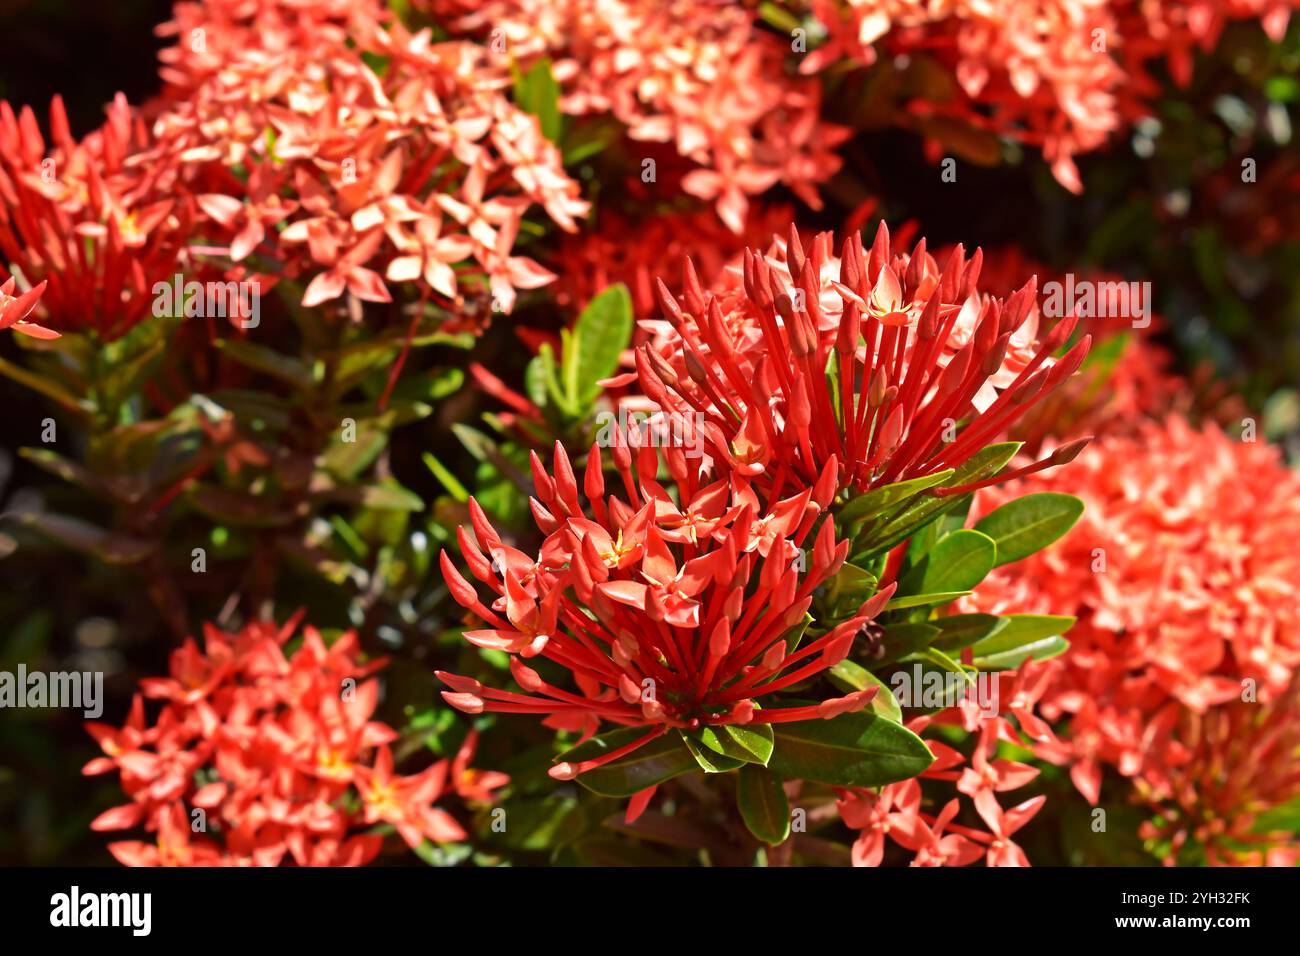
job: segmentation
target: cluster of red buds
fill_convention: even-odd
[[[606,494],[602,451],[592,448],[581,485],[593,516],[587,517],[568,456],[557,442],[552,476],[534,456],[534,518],[546,537],[536,560],[503,542],[477,504],[470,500],[475,542],[462,527],[458,540],[472,574],[496,595],[488,606],[443,552],[442,569],[456,600],[488,627],[465,633],[471,643],[511,654],[511,673],[525,694],[490,688],[471,678],[440,672],[446,701],[467,713],[498,712],[543,715],[549,727],[593,734],[601,722],[646,728],[644,734],[624,747],[580,764],[558,764],[550,774],[563,780],[623,756],[671,729],[727,724],[773,723],[831,717],[867,706],[873,693],[861,692],[798,706],[776,706],[775,694],[839,663],[848,653],[860,628],[882,610],[893,589],[868,597],[853,616],[824,633],[811,633],[793,650],[788,640],[811,606],[813,591],[842,567],[849,545],[835,540],[833,523],[822,522],[807,559],[802,549],[834,491],[832,470],[816,485],[763,509],[750,489],[722,480],[703,485],[681,449],[664,449],[663,460],[675,479],[679,497],[672,497],[656,480],[660,455],[652,448],[612,450],[627,498]],[[580,693],[551,684],[522,660],[540,657],[569,672]]]
[[[887,227],[882,224],[868,252],[858,234],[846,238],[840,259],[831,257],[829,234],[820,234],[806,250],[792,227],[788,240],[767,256],[751,250],[744,255],[743,285],[716,294],[703,291],[689,266],[681,302],[661,286],[661,305],[674,333],[667,345],[646,345],[636,355],[642,391],[668,413],[703,416],[710,449],[725,465],[774,496],[814,481],[832,464],[838,490],[847,496],[960,467],[1071,376],[1087,355],[1091,339],[1085,335],[1058,359],[1054,354],[1069,341],[1075,322],[1065,318],[1037,342],[1036,283],[1032,280],[1006,300],[978,293],[981,252],[967,258],[959,246],[941,270],[921,240],[910,253],[893,253]],[[1075,441],[1014,474],[1022,475],[1067,462],[1085,443]],[[978,484],[943,488],[945,494],[962,494]]]

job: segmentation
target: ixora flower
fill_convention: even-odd
[[[1062,743],[1039,747],[1043,758],[1070,765],[1072,780],[1089,801],[1099,800],[1104,765],[1133,780],[1139,795],[1184,797],[1180,787],[1207,757],[1208,729],[1218,721],[1242,728],[1265,719],[1262,708],[1288,696],[1300,661],[1300,479],[1269,445],[1230,437],[1213,424],[1197,429],[1173,416],[1125,435],[1108,436],[1079,458],[1066,479],[1055,475],[980,494],[974,508],[982,513],[1018,491],[1070,488],[1086,505],[1080,526],[1057,547],[994,572],[967,602],[967,610],[1076,614],[1067,655],[1043,665],[1053,672],[1042,699],[1045,717],[1067,721]]]
[[[58,333],[26,319],[36,307],[47,285],[44,281],[28,291],[15,295],[16,279],[12,276],[0,286],[0,331],[7,329],[38,339],[52,339],[60,337]]]
[[[821,120],[821,84],[786,69],[791,44],[759,25],[755,12],[744,5],[691,0],[420,0],[443,24],[484,38],[488,49],[500,60],[531,65],[549,56],[560,90],[559,109],[572,116],[609,114],[625,126],[632,142],[669,144],[690,168],[681,181],[682,190],[713,205],[719,220],[735,234],[744,231],[749,199],[782,182],[812,208],[822,208],[816,187],[837,172],[842,162],[834,150],[850,136],[850,130]]]
[[[1203,0],[1194,4],[1156,0],[1134,3],[1093,0],[958,0],[942,4],[903,0],[797,0],[784,4],[786,17],[810,14],[825,28],[826,40],[801,58],[801,73],[917,56],[930,70],[917,86],[936,93],[916,96],[900,110],[902,120],[930,137],[928,145],[936,161],[943,153],[942,125],[956,119],[1041,149],[1059,183],[1075,192],[1083,191],[1074,156],[1100,147],[1132,121],[1151,112],[1147,101],[1160,86],[1149,67],[1163,58],[1176,81],[1185,87],[1191,78],[1195,49],[1211,50],[1228,20],[1257,19],[1274,43],[1283,39],[1294,3],[1289,0]],[[937,84],[931,75],[936,65],[949,73],[951,80]]]
[[[50,326],[63,331],[92,329],[104,340],[116,338],[149,315],[155,282],[169,281],[177,271],[189,271],[190,258],[187,246],[198,218],[193,201],[180,183],[180,165],[168,156],[142,163],[141,157],[153,141],[145,119],[120,96],[109,105],[107,123],[78,142],[72,137],[62,100],[55,96],[50,109],[51,151],[30,108],[24,107],[16,114],[7,102],[0,102],[0,253],[29,280],[46,286],[41,304]]]
[[[916,778],[891,784],[875,790],[857,789],[843,791],[836,806],[845,825],[860,832],[851,851],[854,866],[879,866],[884,861],[887,841],[912,854],[911,865],[920,867],[967,866],[983,857],[989,866],[1029,866],[1027,855],[1011,838],[1039,812],[1047,797],[1039,795],[1005,810],[996,795],[1026,786],[1040,774],[1032,765],[994,756],[1000,741],[1024,745],[1020,732],[1004,715],[981,720],[970,757],[937,739],[925,739],[937,759]],[[945,781],[970,800],[987,831],[954,822],[963,805],[960,796],[951,797],[935,813],[924,810],[922,781]],[[999,674],[998,680],[1008,682],[1011,692],[1001,698],[1015,702],[1023,731],[1034,725],[1031,703],[1024,700],[1024,666],[1018,671]],[[907,727],[919,735],[959,718],[951,709],[934,717],[922,716],[909,721]]]
[[[783,693],[844,660],[861,628],[882,610],[893,592],[888,587],[866,598],[850,617],[823,633],[806,622],[814,590],[839,570],[849,549],[826,520],[811,537],[833,490],[833,471],[818,483],[764,509],[742,480],[705,483],[680,448],[663,449],[663,462],[676,481],[676,498],[655,480],[661,456],[653,449],[614,448],[614,462],[627,498],[607,494],[601,450],[594,446],[587,458],[581,495],[568,455],[557,442],[551,475],[534,456],[534,518],[546,537],[535,560],[503,542],[473,498],[469,504],[474,537],[461,528],[458,538],[470,572],[495,595],[488,605],[443,552],[442,569],[455,600],[487,625],[464,635],[473,645],[509,653],[511,672],[523,693],[488,687],[472,678],[439,671],[448,703],[470,714],[486,711],[542,716],[552,728],[594,734],[603,722],[629,728],[581,747],[549,771],[558,780],[588,774],[658,740],[657,749],[674,749],[681,761],[659,761],[673,775],[695,766],[691,753],[708,769],[734,769],[747,759],[767,764],[773,737],[770,725],[832,718],[865,709],[877,688],[810,702],[783,701]],[[542,674],[568,671],[575,689],[559,686]],[[624,796],[664,779],[650,776]]]
[[[95,722],[87,725],[106,755],[85,765],[86,775],[117,771],[130,802],[102,813],[91,825],[96,831],[142,827],[156,836],[153,842],[119,841],[109,851],[126,865],[277,865],[287,857],[302,866],[364,865],[380,852],[384,836],[371,825],[390,824],[413,849],[426,839],[450,843],[466,836],[454,818],[434,804],[449,786],[466,800],[485,801],[510,778],[468,768],[477,737],[471,733],[454,761],[443,760],[412,776],[396,776],[391,748],[397,732],[372,718],[378,699],[378,683],[364,678],[383,667],[383,660],[360,663],[355,633],[344,634],[328,645],[316,629],[304,627],[299,648],[287,656],[283,646],[299,631],[296,618],[282,627],[257,622],[232,635],[208,625],[202,649],[191,639],[172,654],[170,677],[143,680],[125,725],[117,730]],[[145,724],[145,699],[164,702],[156,724]]]
[[[787,241],[767,255],[746,251],[740,286],[708,294],[690,280],[680,301],[661,287],[661,304],[671,332],[637,351],[637,371],[643,392],[669,415],[702,416],[709,451],[771,499],[831,473],[841,501],[866,498],[852,513],[869,513],[881,500],[868,494],[899,483],[908,494],[889,492],[895,506],[918,494],[951,498],[987,484],[1066,463],[1087,441],[1076,441],[1011,474],[997,475],[1015,449],[1001,458],[987,450],[1020,416],[1071,377],[1087,354],[1091,339],[1085,335],[1058,359],[1053,355],[1068,342],[1075,322],[1066,318],[1037,342],[1034,280],[1005,300],[978,294],[981,252],[967,258],[959,246],[941,270],[921,241],[909,254],[892,252],[888,229],[882,224],[869,252],[857,234],[847,238],[838,261],[830,255],[830,234],[820,234],[806,250],[793,226]]]
[[[941,100],[918,97],[907,105],[906,115],[925,133],[930,117],[959,118],[978,128],[1015,138],[1041,149],[1059,183],[1075,192],[1082,189],[1073,156],[1099,147],[1122,125],[1117,93],[1125,78],[1122,68],[1106,52],[1105,37],[1118,35],[1116,15],[1110,4],[1085,0],[1000,0],[931,4],[907,0],[803,0],[790,6],[809,9],[826,28],[830,39],[803,58],[800,71],[812,72],[839,65],[842,59],[857,64],[874,64],[880,51],[882,57],[917,54],[951,73]],[[925,85],[935,90],[933,79]]]
[[[1155,812],[1142,826],[1140,834],[1167,865],[1204,862],[1210,865],[1295,866],[1300,860],[1300,841],[1287,815],[1300,799],[1300,782],[1295,769],[1295,755],[1300,748],[1300,679],[1294,679],[1280,697],[1268,704],[1234,701],[1202,713],[1184,712],[1176,732],[1185,752],[1185,760],[1169,770],[1168,779],[1153,787],[1139,781],[1134,796]]]
[[[490,63],[486,49],[464,42],[433,42],[430,30],[411,33],[379,2],[353,3],[241,3],[181,4],[163,31],[182,40],[164,54],[164,74],[175,87],[154,125],[158,144],[149,156],[182,163],[214,232],[231,262],[251,261],[274,267],[275,274],[304,280],[302,303],[310,307],[336,300],[346,292],[365,302],[391,302],[390,283],[408,283],[475,320],[464,299],[470,294],[492,298],[492,310],[510,312],[518,290],[544,286],[555,276],[513,249],[526,212],[535,202],[560,229],[572,232],[588,210],[577,183],[565,173],[558,147],[543,135],[538,120],[506,98],[509,72]],[[202,50],[192,50],[195,34],[203,36]]]

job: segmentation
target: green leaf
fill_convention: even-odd
[[[751,764],[742,767],[737,780],[737,804],[744,822],[751,833],[762,842],[773,846],[784,842],[789,836],[791,825],[789,804],[779,779],[769,772]]]
[[[997,543],[997,566],[1022,559],[1044,548],[1060,538],[1071,529],[1083,512],[1083,501],[1071,495],[1056,493],[1035,493],[1011,501],[992,512],[976,524],[976,529],[992,538]]]
[[[879,654],[867,662],[874,666],[890,663],[930,646],[941,632],[939,628],[929,623],[895,623],[885,627]]]
[[[151,543],[122,533],[111,532],[75,518],[47,513],[9,513],[4,516],[59,543],[95,557],[109,564],[133,564],[149,556],[155,548]]]
[[[712,750],[743,762],[766,766],[771,756],[773,747],[773,733],[770,725],[761,723],[748,725],[706,725],[697,732],[696,739]]]
[[[879,691],[869,705],[872,711],[880,716],[898,723],[902,723],[902,711],[890,688],[876,676],[851,660],[845,659],[828,671],[828,678],[832,684],[847,692],[860,691],[872,686],[878,687]]]
[[[968,590],[928,593],[903,596],[892,600],[885,606],[885,611],[892,611],[929,606],[935,606],[949,603],[961,597],[969,595],[974,592]]]
[[[548,404],[548,393],[547,384],[548,378],[554,379],[554,361],[552,352],[547,348],[532,358],[526,366],[524,380],[524,390],[527,397],[539,408],[545,409]],[[549,376],[544,364],[549,362],[551,366]]]
[[[295,520],[295,514],[273,499],[213,486],[196,486],[188,494],[188,500],[198,511],[217,521],[243,526],[270,527],[287,525]]]
[[[1300,831],[1300,798],[1290,800],[1286,803],[1269,808],[1257,816],[1251,829],[1251,833],[1266,834],[1277,831],[1286,831],[1293,833]]]
[[[931,647],[918,652],[917,657],[945,671],[961,675],[969,685],[974,683],[974,668],[967,668],[944,653]]]
[[[21,448],[19,455],[47,471],[58,476],[67,481],[95,494],[104,494],[108,489],[106,481],[86,466],[66,458],[48,449]]]
[[[982,670],[1008,669],[1016,667],[1029,657],[1041,660],[1055,656],[1068,648],[1068,642],[1061,637],[1075,622],[1075,617],[1044,615],[1011,615],[1004,618],[1006,623],[990,636],[972,645],[973,663]]]
[[[84,418],[94,412],[94,405],[69,393],[59,384],[39,374],[27,370],[0,357],[0,374],[9,378],[48,397],[66,410]]]
[[[769,768],[781,778],[816,780],[834,785],[874,787],[915,777],[931,765],[934,758],[922,740],[901,725],[866,712],[841,715],[831,720],[813,720],[774,725],[775,747]]]
[[[965,523],[959,523],[951,527],[947,527],[949,515],[945,515],[930,522],[913,534],[909,539],[902,569],[903,574],[918,566],[938,540],[951,531],[959,530]]]
[[[873,556],[891,548],[911,536],[935,518],[962,507],[967,501],[965,496],[949,496],[937,497],[922,495],[911,501],[900,513],[890,516],[883,526],[878,527],[868,524],[859,532],[852,551],[855,558]],[[944,485],[955,487],[985,479],[999,473],[1021,447],[1022,442],[1005,442],[986,446],[957,468]]]
[[[991,537],[977,530],[962,529],[951,533],[940,539],[920,562],[898,583],[901,594],[928,594],[971,590],[992,570],[998,558],[998,547]]]
[[[127,400],[137,391],[141,384],[153,371],[169,346],[167,339],[161,336],[131,356],[123,356],[120,361],[113,363],[107,374],[102,377],[98,383],[98,390],[112,407],[116,407]],[[165,330],[159,330],[164,336]]]
[[[413,492],[391,481],[387,483],[371,485],[361,488],[358,503],[367,508],[415,512],[423,510],[424,504],[421,498]]]
[[[283,355],[270,348],[244,340],[218,340],[216,344],[222,352],[241,364],[280,379],[298,388],[306,390],[313,386],[314,380],[310,369],[298,359]]]
[[[593,120],[589,118],[569,129],[566,133],[563,151],[563,164],[567,167],[575,165],[598,154],[620,140],[619,125],[608,118],[604,120]]]
[[[681,736],[682,741],[698,765],[706,774],[731,772],[744,765],[744,760],[723,754],[707,746],[700,742],[696,733],[687,731],[682,731]]]
[[[559,144],[561,132],[561,116],[558,102],[560,90],[559,85],[553,74],[550,59],[544,58],[535,63],[527,72],[517,77],[514,93],[515,101],[522,109],[538,118],[542,133],[550,142]]]
[[[550,343],[542,343],[538,354],[529,364],[526,374],[530,398],[543,409],[553,405],[565,416],[575,419],[580,413],[580,408],[575,405],[560,383],[559,376],[559,368]],[[567,330],[562,330],[562,341],[567,343],[569,336]],[[540,390],[540,396],[536,394]]]
[[[949,487],[954,487],[985,479],[998,473],[1017,454],[1024,442],[1011,441],[987,445],[957,468]]]
[[[935,497],[921,495],[897,514],[889,516],[883,526],[870,521],[856,534],[851,551],[853,560],[863,561],[884,553],[915,534],[932,521],[961,504],[961,499],[957,497]]]
[[[792,654],[799,646],[809,627],[815,620],[811,614],[805,612],[802,619],[785,632],[782,638],[785,642],[787,655]]]
[[[826,585],[818,607],[825,608],[825,616],[833,620],[852,616],[866,599],[877,590],[878,579],[876,575],[847,561]]]
[[[1009,619],[987,614],[972,613],[933,618],[928,622],[940,628],[941,633],[934,642],[934,646],[950,654],[972,645],[997,633],[1008,624]]]
[[[422,460],[426,466],[458,502],[464,503],[469,500],[470,494],[464,486],[447,467],[440,462],[431,452],[424,452]]]
[[[861,522],[930,488],[941,484],[954,475],[954,469],[948,469],[933,474],[887,485],[874,489],[852,499],[840,509],[838,516],[843,527],[850,527]]]
[[[582,312],[565,344],[563,360],[565,385],[570,399],[579,409],[586,408],[601,392],[600,380],[610,377],[618,370],[619,357],[629,344],[633,326],[631,297],[625,285],[619,283],[608,288],[595,297]]]
[[[576,781],[594,793],[612,797],[627,797],[686,772],[696,769],[696,761],[678,734],[664,733],[621,758],[577,776]],[[644,726],[618,729],[592,738],[561,755],[560,760],[576,764],[586,760],[594,759],[623,747],[645,736],[649,731]]]

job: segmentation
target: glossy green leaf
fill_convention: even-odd
[[[930,550],[926,557],[899,582],[899,592],[904,595],[913,594],[929,594],[972,590],[991,571],[997,561],[998,547],[991,537],[977,530],[962,529],[951,533],[940,539]]]
[[[968,590],[915,594],[899,597],[892,600],[885,607],[885,611],[892,611],[947,604],[961,597],[967,596],[974,592]]]
[[[917,657],[945,671],[961,675],[967,683],[973,683],[974,679],[973,675],[974,669],[965,667],[938,649],[931,647],[918,652]]]
[[[879,687],[878,691],[870,704],[871,711],[884,718],[898,722],[902,721],[901,709],[890,688],[872,673],[851,660],[845,659],[829,670],[828,678],[833,685],[847,692],[860,691],[872,686]]]
[[[771,772],[749,763],[740,769],[737,780],[737,804],[744,822],[749,830],[757,839],[769,845],[776,845],[785,841],[790,834],[791,822],[790,807],[780,781]]]
[[[997,633],[1008,624],[1009,618],[986,614],[972,613],[933,618],[929,622],[939,628],[941,633],[934,641],[934,646],[950,655]]]
[[[878,786],[914,777],[929,767],[934,758],[922,740],[902,725],[866,712],[841,715],[831,720],[813,720],[774,725],[775,747],[769,768],[782,778],[814,780],[840,786]]]
[[[514,95],[515,101],[522,109],[538,118],[543,135],[553,143],[559,143],[561,131],[561,115],[559,107],[559,85],[554,76],[550,59],[543,58],[534,63],[527,72],[517,78]]]
[[[928,623],[893,623],[885,627],[880,646],[877,653],[867,659],[864,663],[875,666],[895,661],[930,646],[941,633],[938,627]]]
[[[744,760],[723,754],[703,744],[699,739],[697,732],[687,731],[681,731],[681,740],[699,767],[707,774],[732,772],[745,764]]]
[[[697,768],[696,760],[677,733],[664,733],[621,758],[577,776],[576,781],[594,793],[611,797],[629,797],[640,791]],[[626,746],[646,735],[649,730],[644,727],[623,728],[591,738],[560,756],[559,760],[574,763],[594,759]]]
[[[889,549],[911,536],[931,521],[955,510],[959,510],[966,504],[964,496],[949,496],[935,497],[928,494],[922,494],[907,504],[901,512],[891,516],[885,524],[879,527],[869,524],[863,528],[854,544],[852,554],[859,557],[869,557]],[[997,474],[1014,456],[1021,446],[1021,442],[1005,442],[986,446],[957,468],[945,483],[946,487],[955,487],[979,481]]]
[[[1006,624],[990,636],[972,645],[973,663],[982,670],[1007,669],[1016,667],[1028,658],[1041,660],[1056,656],[1068,648],[1068,642],[1061,637],[1075,622],[1075,618],[1067,616],[1037,615],[1010,615],[1005,618]]]
[[[578,408],[586,408],[601,392],[600,381],[616,373],[621,353],[629,346],[633,326],[632,303],[627,287],[620,283],[607,288],[593,299],[582,312],[565,344],[563,367],[566,393]]]
[[[1083,512],[1083,502],[1074,496],[1057,493],[1035,493],[1013,500],[998,508],[978,522],[975,527],[997,543],[997,565],[1002,565],[1022,559],[1046,547],[1060,538],[1072,528]]]
[[[927,489],[941,484],[955,474],[952,468],[932,474],[875,488],[848,501],[837,513],[842,527],[851,527],[909,499]]]
[[[697,740],[716,752],[747,763],[754,763],[766,766],[771,756],[773,745],[773,736],[771,725],[759,723],[748,725],[705,725],[694,735]]]
[[[1022,446],[1023,442],[1012,441],[992,444],[984,447],[957,468],[950,486],[959,486],[983,480],[996,474],[1012,460]]]
[[[823,609],[824,616],[832,620],[837,620],[854,615],[857,610],[877,589],[878,580],[876,575],[852,563],[846,562],[824,587],[824,591],[819,600],[819,607]]]

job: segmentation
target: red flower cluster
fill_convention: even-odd
[[[423,291],[459,304],[466,271],[485,274],[498,310],[510,311],[517,289],[532,289],[554,278],[529,258],[510,254],[526,209],[537,202],[561,228],[572,231],[589,207],[562,166],[558,148],[543,137],[537,120],[505,97],[509,72],[494,69],[482,48],[464,43],[433,43],[428,30],[412,35],[375,0],[359,4],[236,3],[225,0],[197,7],[182,4],[166,32],[179,34],[182,43],[165,53],[166,75],[185,91],[156,121],[164,144],[153,159],[208,164],[195,171],[213,184],[199,200],[237,263],[259,250],[285,276],[312,275],[302,301],[310,307],[348,292],[366,301],[389,301],[386,282],[421,282]],[[375,57],[387,61],[381,72],[371,66]],[[267,227],[282,223],[283,229],[268,237]]]
[[[1167,779],[1158,788],[1137,780],[1137,797],[1153,808],[1156,817],[1143,823],[1140,835],[1152,843],[1168,865],[1175,864],[1184,848],[1203,850],[1205,862],[1211,865],[1294,866],[1300,863],[1300,839],[1288,821],[1270,817],[1268,811],[1293,807],[1300,798],[1300,776],[1294,757],[1300,750],[1300,680],[1295,680],[1275,702],[1263,705],[1234,701],[1203,713],[1184,712],[1178,737],[1186,751],[1186,760],[1169,770]]]
[[[1274,42],[1280,42],[1286,33],[1291,13],[1299,5],[1293,0],[1197,0],[1193,2],[1178,2],[1172,0],[1115,3],[1116,16],[1124,43],[1117,46],[1119,57],[1132,78],[1133,94],[1138,95],[1153,87],[1154,81],[1147,73],[1149,63],[1163,58],[1177,83],[1184,86],[1191,82],[1194,52],[1213,49],[1229,20],[1259,20],[1262,28]]]
[[[908,104],[921,117],[956,117],[973,125],[1016,138],[1041,148],[1060,183],[1077,192],[1082,188],[1072,156],[1098,147],[1120,126],[1114,91],[1124,77],[1119,65],[1105,52],[1104,39],[1115,34],[1115,17],[1106,4],[1079,0],[1003,0],[990,3],[960,2],[937,5],[908,0],[893,0],[884,4],[863,0],[814,0],[808,5],[830,32],[831,42],[810,53],[800,69],[808,73],[829,67],[842,57],[863,65],[875,62],[877,44],[893,55],[915,54],[933,58],[949,70],[958,88],[950,99],[924,99]]]
[[[792,75],[784,66],[791,53],[790,41],[759,28],[754,11],[743,4],[722,4],[705,0],[458,0],[428,0],[427,7],[455,19],[455,28],[487,37],[488,47],[502,59],[528,64],[546,55],[554,60],[554,73],[562,88],[561,109],[569,115],[610,114],[625,126],[633,141],[671,144],[680,157],[697,167],[686,174],[681,186],[694,197],[713,202],[721,220],[735,233],[743,232],[749,198],[781,182],[812,208],[821,208],[815,186],[833,176],[842,162],[833,150],[849,136],[849,130],[822,121],[819,82]]]
[[[508,777],[468,769],[476,740],[472,733],[453,762],[444,760],[413,776],[396,776],[390,745],[398,736],[389,726],[371,719],[378,700],[378,682],[364,679],[385,662],[359,663],[355,633],[346,633],[328,646],[316,630],[305,627],[300,648],[286,656],[284,646],[298,629],[296,620],[280,627],[257,622],[232,635],[207,626],[202,651],[191,639],[172,655],[170,677],[143,680],[126,724],[118,730],[94,722],[87,727],[106,754],[85,766],[87,775],[118,770],[130,802],[102,813],[91,826],[99,831],[143,827],[155,835],[155,842],[121,841],[108,848],[126,865],[278,865],[287,855],[300,866],[364,865],[379,853],[384,836],[371,825],[390,824],[412,848],[426,839],[442,842],[461,840],[465,833],[448,813],[432,805],[449,786],[464,799],[488,801]],[[145,724],[144,698],[165,702],[155,725]]]
[[[925,716],[907,722],[907,728],[920,735],[928,728],[959,721],[974,734],[975,745],[969,757],[940,740],[926,737],[926,743],[935,756],[935,762],[918,777],[875,789],[844,792],[837,805],[842,820],[849,828],[862,831],[852,848],[852,859],[855,866],[880,866],[885,854],[886,838],[914,855],[912,866],[966,866],[984,856],[988,866],[1030,866],[1025,853],[1011,838],[1044,806],[1046,796],[1037,796],[1004,810],[996,795],[1023,787],[1037,778],[1040,770],[1024,763],[996,757],[999,741],[1025,746],[1022,734],[1032,740],[1055,741],[1049,728],[1033,712],[1045,684],[1023,665],[1018,671],[1000,673],[992,677],[1000,682],[999,700],[1008,702],[1006,713],[1017,716],[1019,729],[1004,715],[983,718],[968,703],[933,717]],[[950,798],[937,813],[924,812],[921,780],[948,781],[971,802],[988,831],[983,831],[954,822],[963,805],[959,797]]]
[[[1005,301],[977,292],[982,256],[978,250],[969,260],[959,246],[941,270],[922,240],[910,254],[894,252],[883,223],[869,252],[857,234],[846,239],[840,260],[830,254],[830,234],[820,234],[806,250],[793,228],[787,242],[767,255],[746,251],[741,284],[708,294],[689,276],[681,302],[662,288],[661,301],[668,324],[657,341],[637,352],[641,390],[666,413],[681,417],[701,416],[710,452],[771,496],[814,482],[831,467],[836,473],[836,488],[851,493],[955,468],[1005,432],[1027,409],[1070,378],[1087,353],[1091,339],[1084,337],[1059,360],[1052,357],[1073,332],[1073,320],[1060,321],[1040,343],[1037,339],[1036,283],[1032,280]],[[1064,462],[1082,446],[1074,442],[1021,474]]]
[[[0,249],[30,281],[49,280],[44,306],[60,329],[94,328],[104,339],[118,336],[149,313],[155,282],[170,283],[175,273],[256,280],[266,287],[282,279],[305,279],[304,305],[319,305],[349,292],[363,301],[389,302],[388,282],[409,282],[474,318],[488,310],[510,311],[518,289],[536,288],[554,277],[531,259],[511,253],[525,212],[536,202],[560,228],[571,231],[589,208],[535,119],[506,98],[509,74],[492,66],[483,49],[466,43],[432,43],[428,31],[411,35],[375,0],[362,3],[211,0],[202,4],[182,3],[162,32],[181,39],[163,54],[168,97],[135,111],[119,96],[104,127],[79,143],[71,136],[60,100],[50,109],[53,150],[49,154],[32,112],[0,104]],[[483,299],[482,309],[464,309],[466,294]]]
[[[108,108],[108,123],[79,142],[72,137],[61,99],[55,97],[49,114],[53,150],[48,151],[33,111],[25,106],[17,116],[7,102],[0,102],[0,252],[30,282],[47,284],[42,304],[50,325],[63,330],[93,329],[104,339],[116,338],[149,314],[155,282],[171,283],[174,273],[191,270],[193,262],[188,246],[200,215],[175,163],[152,161],[146,152],[154,142],[146,120],[120,96]]]
[[[452,690],[442,696],[460,710],[546,715],[548,727],[593,734],[601,722],[646,727],[646,733],[628,745],[578,765],[558,764],[550,774],[564,780],[625,755],[670,729],[828,718],[865,707],[874,693],[862,692],[809,705],[775,706],[770,696],[835,665],[846,656],[859,629],[886,605],[892,586],[867,599],[854,615],[824,633],[810,634],[793,650],[788,639],[812,603],[813,591],[842,567],[849,545],[835,540],[833,523],[824,520],[807,557],[801,549],[834,492],[834,468],[809,488],[765,508],[742,479],[702,484],[699,467],[681,447],[664,448],[663,459],[679,494],[672,497],[656,480],[660,454],[646,446],[634,457],[625,445],[614,445],[613,456],[627,498],[606,494],[601,449],[592,447],[581,484],[593,517],[585,515],[569,457],[557,442],[552,476],[533,456],[535,521],[547,536],[536,560],[504,543],[472,499],[471,516],[476,542],[461,528],[458,537],[471,573],[495,594],[489,607],[443,552],[442,569],[455,600],[488,626],[464,635],[476,645],[509,653],[512,675],[525,694],[486,687],[472,678],[438,672]],[[552,684],[521,660],[539,656],[570,672],[579,693]]]
[[[1192,50],[1211,48],[1228,19],[1258,19],[1274,41],[1283,36],[1295,0],[1202,0],[1198,2],[1107,0],[1000,0],[935,4],[907,0],[801,0],[787,5],[801,13],[808,11],[826,29],[829,39],[806,56],[800,68],[805,73],[821,71],[844,61],[868,66],[879,56],[921,56],[944,67],[957,88],[950,91],[933,80],[906,108],[919,118],[951,118],[1040,147],[1060,183],[1077,193],[1083,189],[1073,157],[1102,146],[1110,136],[1149,111],[1145,102],[1157,86],[1148,69],[1153,61],[1165,59],[1179,83],[1190,81]]]
[[[974,509],[981,514],[1023,491],[1069,490],[1087,505],[1078,527],[1055,547],[994,571],[967,602],[971,610],[1076,614],[1069,654],[1043,665],[1054,672],[1042,706],[1047,717],[1068,719],[1068,738],[1062,747],[1041,748],[1044,758],[1071,763],[1074,782],[1090,801],[1098,800],[1103,763],[1138,781],[1146,793],[1169,794],[1202,744],[1203,734],[1187,735],[1183,718],[1280,698],[1291,684],[1300,659],[1300,477],[1285,466],[1272,446],[1228,437],[1214,425],[1196,430],[1174,417],[1140,428],[1135,435],[1106,437],[1080,458],[1065,481],[1055,476],[981,494]]]

